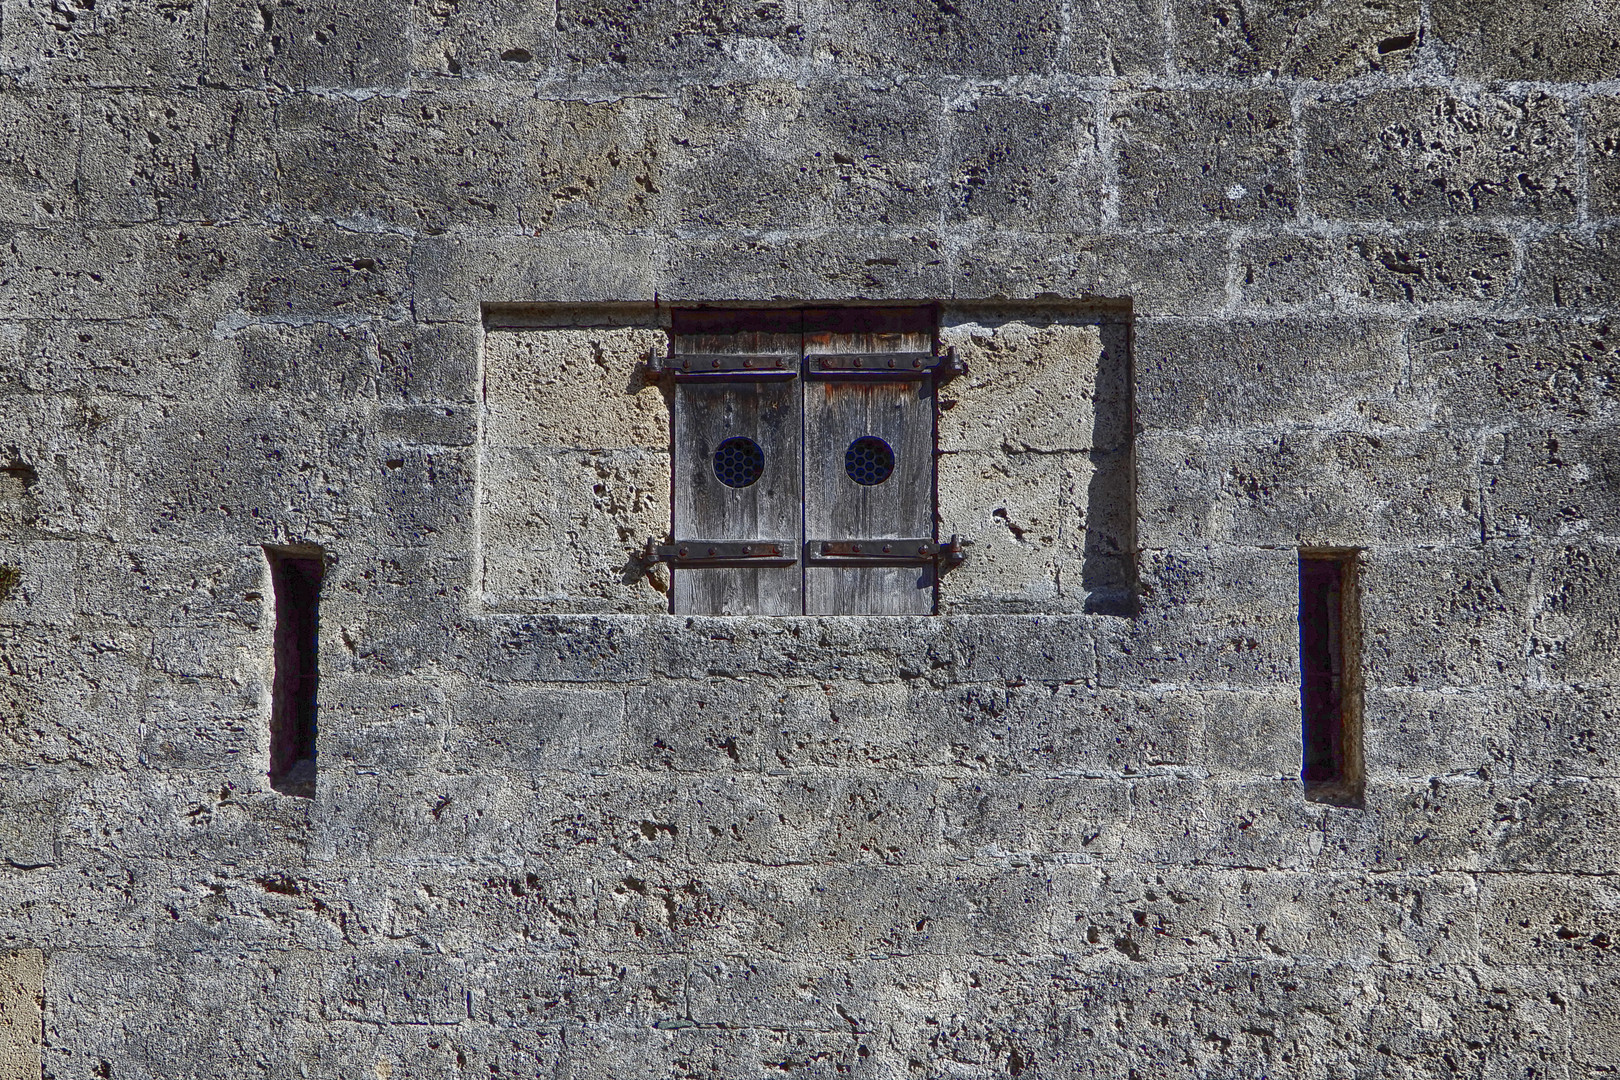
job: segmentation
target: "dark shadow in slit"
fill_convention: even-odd
[[[1090,456],[1094,470],[1087,490],[1085,513],[1086,535],[1082,566],[1082,584],[1086,592],[1086,612],[1129,617],[1137,612],[1136,507],[1134,465],[1134,383],[1131,356],[1131,324],[1126,318],[1099,324],[1102,346],[1094,392],[1094,416]]]

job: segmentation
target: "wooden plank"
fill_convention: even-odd
[[[801,388],[798,378],[772,382],[677,383],[675,390],[673,523],[675,539],[750,540],[785,540],[795,552],[802,548]],[[788,567],[683,569],[672,572],[675,613],[788,615],[802,613],[802,565]],[[801,340],[799,312],[734,312],[704,311],[674,313],[673,354],[798,354]],[[722,442],[735,436],[754,440],[765,454],[760,479],[744,487],[728,487],[716,474],[713,455]]]
[[[809,538],[829,540],[934,537],[934,381],[874,382],[823,376],[805,383],[805,532]],[[805,611],[810,614],[931,614],[935,606],[934,568],[930,566],[851,567],[807,565],[805,569]],[[927,351],[933,347],[935,315],[931,309],[851,309],[806,312],[805,354]],[[893,452],[893,472],[878,484],[859,484],[846,472],[846,453],[853,442],[866,437],[880,438]]]

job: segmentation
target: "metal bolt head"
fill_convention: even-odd
[[[684,557],[688,555],[688,550],[686,547],[682,547],[678,550],[678,554],[680,557]]]
[[[883,552],[888,553],[892,552],[892,545],[886,543],[883,547]]]
[[[708,547],[707,554],[712,557],[717,555],[717,549],[714,547]]]

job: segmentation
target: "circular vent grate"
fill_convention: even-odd
[[[883,483],[892,473],[895,461],[894,454],[890,446],[881,439],[867,435],[852,442],[845,452],[845,471],[855,483],[864,486],[871,486]]]
[[[725,439],[715,451],[713,466],[716,477],[724,484],[733,488],[744,488],[756,482],[762,474],[764,465],[764,455],[760,446],[751,439],[739,436]]]

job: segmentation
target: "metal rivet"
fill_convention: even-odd
[[[691,363],[689,360],[683,362],[682,365],[683,370],[689,371],[691,368]]]
[[[856,358],[853,362],[853,366],[858,368],[862,366],[863,362],[860,358]]]
[[[681,547],[678,552],[679,557],[684,557],[688,555],[688,549],[685,547]]]
[[[713,547],[709,547],[707,552],[710,557],[717,555],[717,549]]]
[[[888,553],[892,552],[892,545],[885,544],[883,548],[883,553]]]
[[[852,545],[852,552],[856,553],[860,553],[862,547],[858,544]]]
[[[711,361],[711,368],[718,369],[721,365],[721,361],[717,358]]]
[[[742,549],[742,554],[746,556],[747,555],[751,554],[751,547],[745,545]]]

